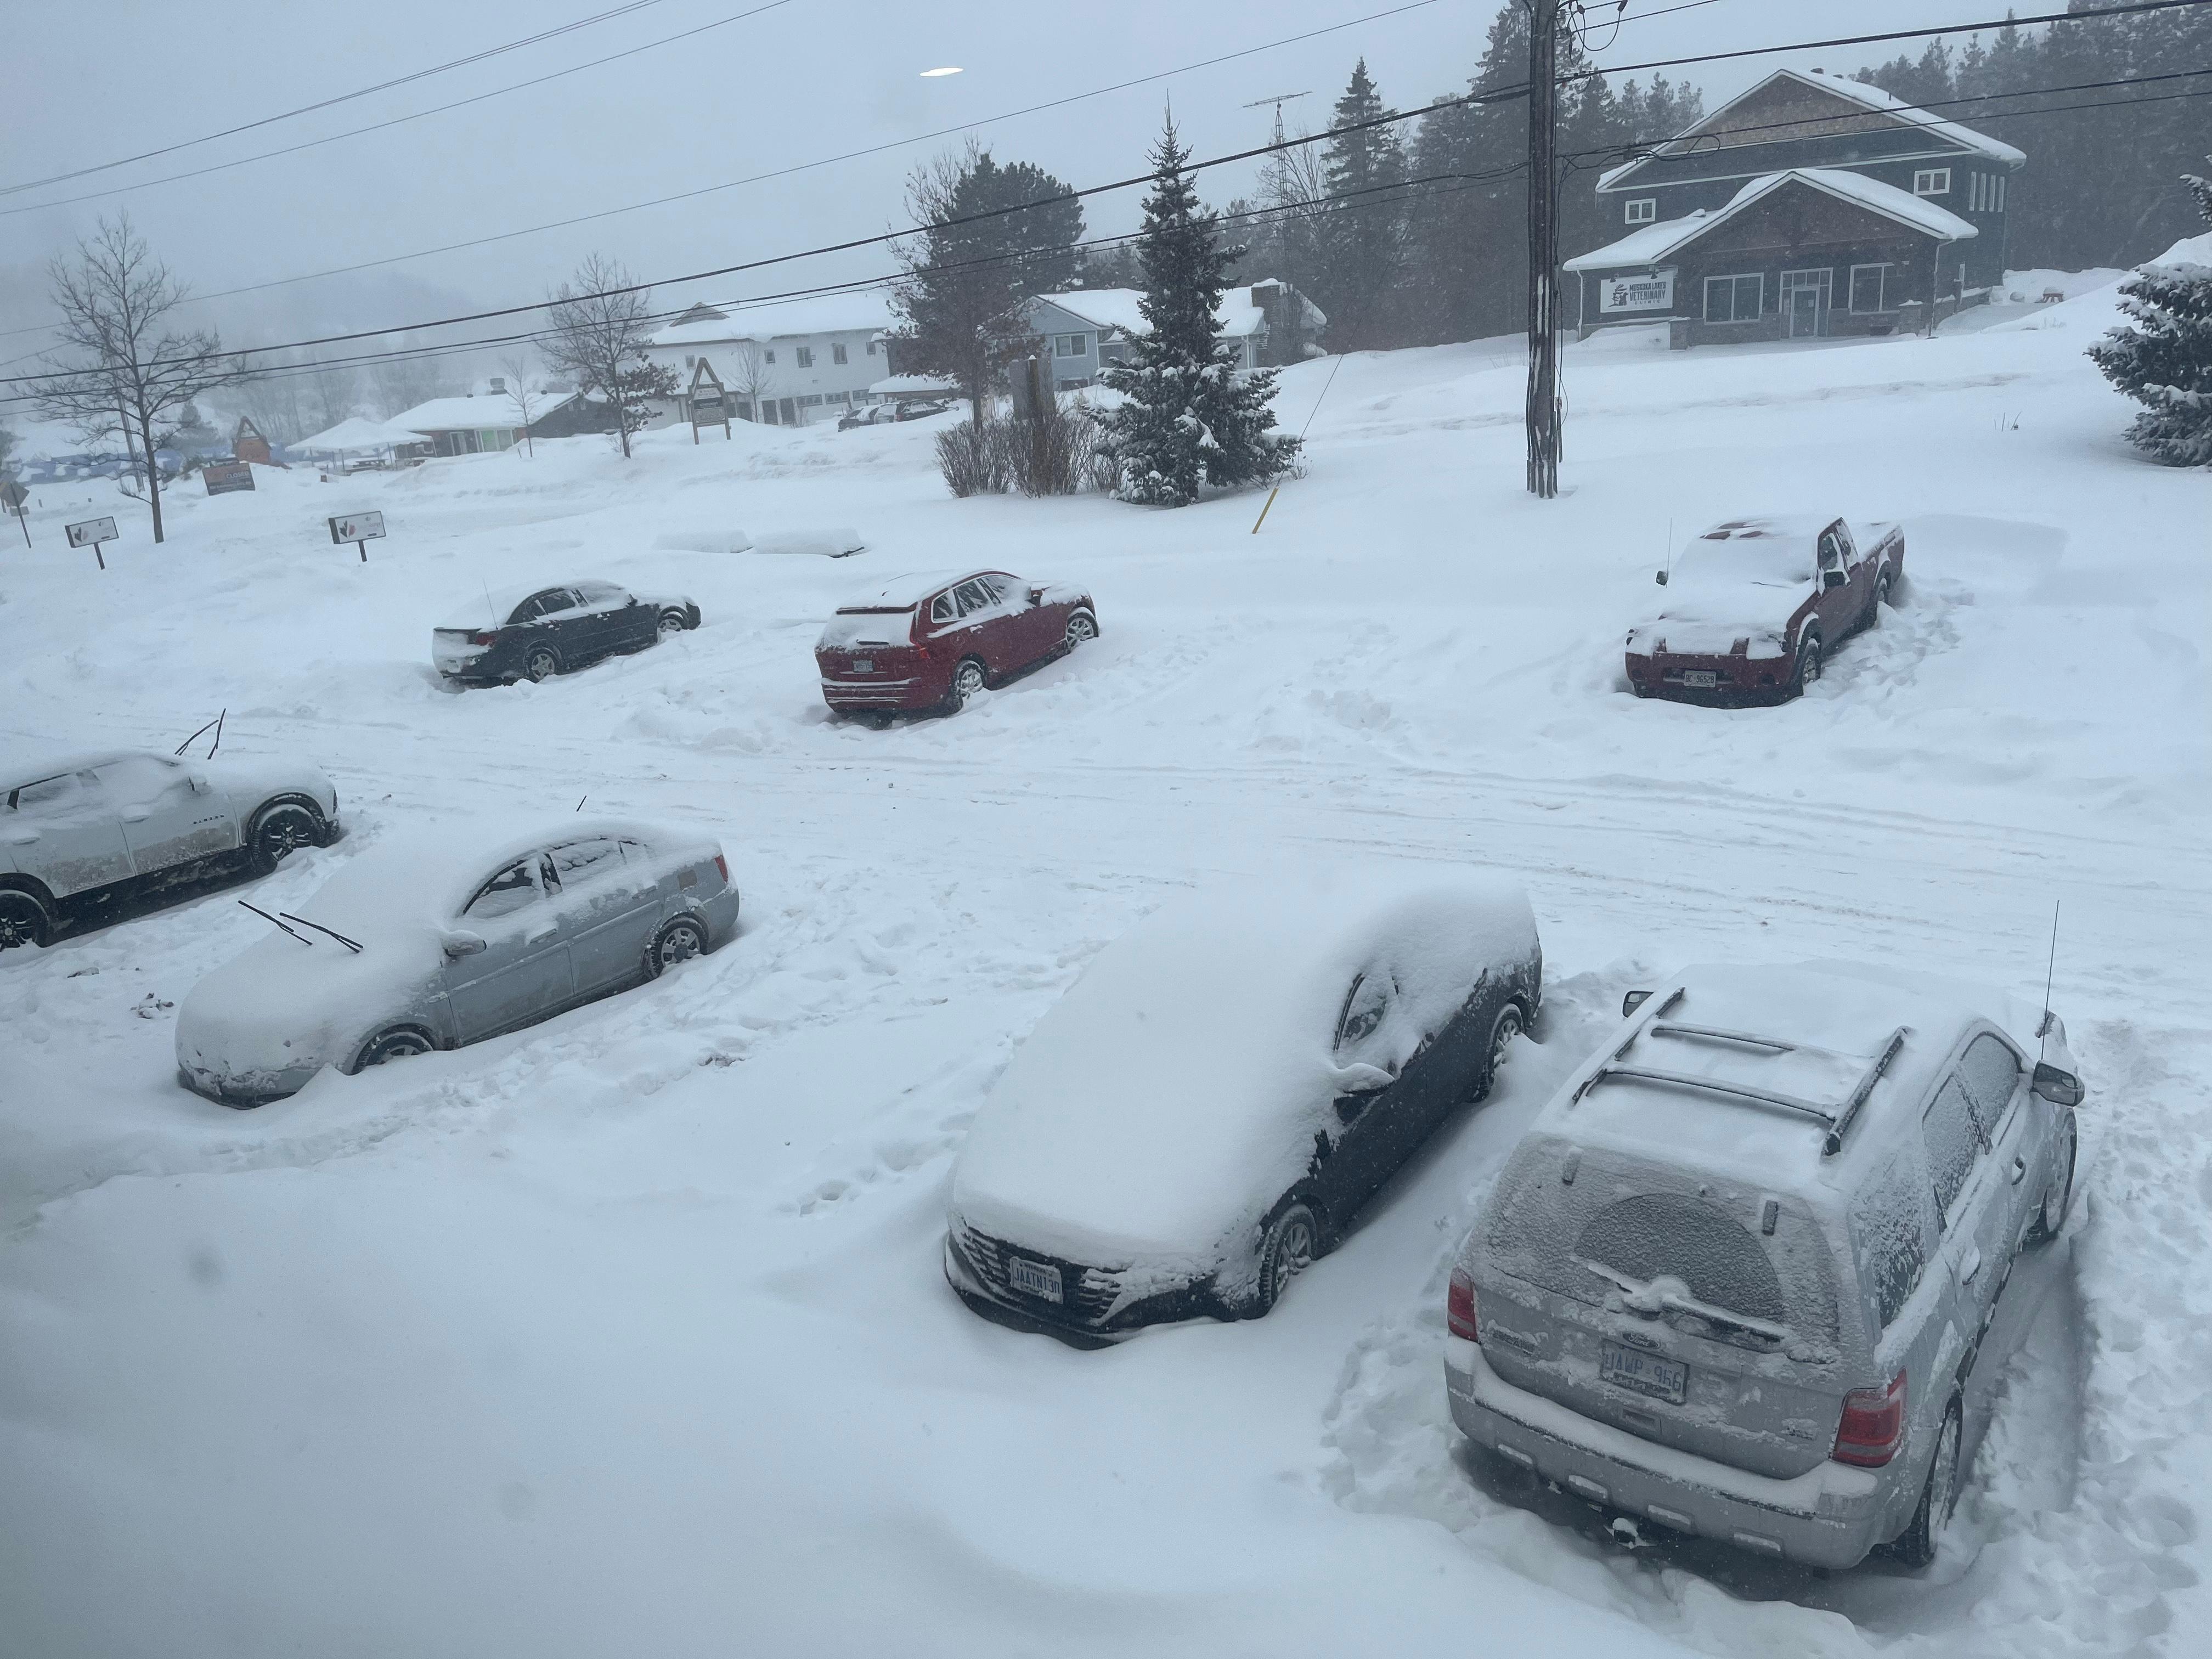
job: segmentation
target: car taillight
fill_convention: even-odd
[[[1447,1317],[1448,1328],[1451,1335],[1471,1341],[1479,1340],[1475,1292],[1472,1279],[1463,1269],[1455,1268],[1450,1277],[1448,1296]]]
[[[471,633],[468,636],[468,641],[472,645],[481,647],[488,646],[495,641],[496,633],[490,631],[477,631]]]
[[[1907,1394],[1907,1375],[1901,1370],[1885,1389],[1852,1389],[1845,1395],[1832,1455],[1832,1460],[1864,1467],[1882,1467],[1891,1462],[1899,1449],[1903,1435]]]
[[[726,857],[723,854],[718,851],[714,859],[714,865],[725,885],[728,884],[729,872]]]

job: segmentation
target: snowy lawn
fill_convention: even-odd
[[[37,490],[29,553],[0,545],[0,752],[174,742],[227,705],[227,751],[302,754],[337,781],[349,833],[259,885],[209,890],[0,967],[0,1649],[28,1656],[1559,1652],[1996,1656],[2188,1650],[2212,1615],[2202,1494],[2212,1489],[2212,1014],[2206,1005],[2212,479],[2142,465],[2118,439],[2129,412],[2080,355],[2112,309],[2094,292],[1949,338],[1670,354],[1632,334],[1569,350],[1566,495],[1541,505],[1522,495],[1518,349],[1502,341],[1348,361],[1261,534],[1256,496],[1152,513],[1098,500],[947,499],[929,462],[935,425],[648,434],[634,465],[592,439],[341,480],[264,472],[256,495],[176,494],[167,547],[112,494]],[[2087,1076],[2081,1197],[1940,1561],[1928,1574],[1790,1575],[1687,1549],[1624,1554],[1541,1497],[1492,1486],[1454,1457],[1438,1360],[1447,1261],[1516,1135],[1644,975],[1690,957],[1889,960],[2039,993],[2052,902],[2064,902],[2055,995]],[[984,1324],[954,1299],[938,1266],[948,1170],[969,1118],[1020,1040],[1098,948],[1177,888],[1309,849],[1500,868],[1534,896],[1550,976],[1544,1018],[1487,1104],[1457,1119],[1264,1322],[1169,1330],[1088,1355]],[[563,814],[586,807],[719,836],[745,899],[739,939],[655,983],[475,1048],[404,1062],[239,1115],[176,1086],[172,1004],[266,928],[233,899],[290,904],[383,836],[491,809]],[[1797,704],[1724,712],[1631,698],[1620,656],[1669,544],[1719,518],[1773,510],[1902,520],[1908,544],[1902,600]],[[1103,636],[951,719],[872,731],[825,718],[810,649],[830,608],[882,577],[964,562],[1088,585]],[[580,575],[696,597],[702,629],[538,687],[449,694],[429,669],[429,629],[486,589]],[[848,560],[708,551],[726,533],[854,527],[870,550]],[[61,548],[63,522],[115,511],[107,573]],[[367,564],[327,542],[325,515],[382,510]],[[1295,429],[1331,368],[1287,373],[1279,405]]]

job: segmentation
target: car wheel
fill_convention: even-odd
[[[292,853],[303,847],[320,844],[326,836],[321,815],[302,804],[286,802],[266,808],[255,818],[247,845],[253,869],[264,875],[272,872]]]
[[[702,954],[708,946],[705,927],[695,917],[684,916],[672,919],[659,930],[645,954],[645,973],[647,979],[658,977],[670,968]]]
[[[962,659],[954,671],[946,699],[946,711],[956,713],[965,708],[969,702],[985,689],[987,682],[982,663],[973,658]]]
[[[379,1034],[363,1046],[352,1069],[356,1073],[369,1066],[380,1066],[389,1061],[431,1053],[434,1046],[431,1037],[416,1027],[398,1027]]]
[[[2074,1113],[2069,1109],[2064,1115],[2057,1144],[2054,1151],[2054,1171],[2025,1242],[2033,1246],[2047,1243],[2062,1231],[2069,1211],[2078,1150],[2078,1126]]]
[[[1793,694],[1802,696],[1808,687],[1819,680],[1823,667],[1823,653],[1821,641],[1818,635],[1808,635],[1801,643],[1791,684]]]
[[[1937,1542],[1955,1504],[1961,1433],[1961,1407],[1954,1399],[1947,1408],[1928,1479],[1911,1522],[1892,1546],[1892,1553],[1906,1565],[1923,1568],[1936,1559]]]
[[[1071,651],[1096,638],[1097,631],[1095,621],[1087,614],[1079,612],[1071,617],[1065,628],[1063,636],[1065,647]]]
[[[1878,623],[1881,611],[1892,604],[1892,575],[1886,570],[1879,575],[1875,587],[1873,605],[1869,612],[1869,623]]]
[[[1312,1208],[1301,1201],[1288,1205],[1270,1224],[1261,1248],[1255,1312],[1263,1316],[1273,1307],[1293,1278],[1310,1265],[1319,1254],[1320,1230]]]
[[[534,683],[543,681],[559,672],[562,666],[557,654],[550,647],[540,645],[532,648],[525,658],[524,676]]]
[[[1525,1028],[1523,1016],[1518,1004],[1509,1001],[1496,1016],[1486,1053],[1485,1070],[1474,1098],[1485,1098],[1493,1091],[1498,1073],[1506,1062],[1508,1050],[1513,1040],[1522,1035]]]
[[[51,936],[51,919],[45,907],[34,895],[17,890],[0,890],[0,950],[27,945],[45,946]]]
[[[659,637],[665,639],[672,635],[684,631],[689,625],[685,613],[681,610],[672,608],[661,611],[658,618],[657,627]]]

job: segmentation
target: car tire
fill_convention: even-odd
[[[1929,1566],[1935,1559],[1941,1534],[1949,1518],[1957,1498],[1957,1479],[1962,1431],[1962,1413],[1960,1401],[1954,1398],[1947,1407],[1927,1480],[1911,1521],[1891,1547],[1891,1553],[1903,1564],[1915,1568]]]
[[[535,683],[541,682],[562,672],[562,665],[558,653],[549,646],[541,645],[532,647],[526,657],[523,668],[523,677]]]
[[[945,706],[947,714],[957,714],[965,708],[975,696],[986,688],[988,682],[983,665],[979,659],[971,657],[962,659],[954,668],[947,692]]]
[[[1790,684],[1792,696],[1802,696],[1809,686],[1819,680],[1824,665],[1824,654],[1822,642],[1818,634],[1809,634],[1801,641]]]
[[[2039,1208],[2024,1242],[2032,1246],[2046,1244],[2062,1231],[2071,1206],[2078,1151],[2078,1122],[2071,1109],[2065,1112],[2054,1159],[2057,1165],[2045,1189]]]
[[[1079,611],[1070,617],[1063,632],[1064,648],[1072,651],[1097,637],[1097,628],[1094,618],[1087,613]]]
[[[656,978],[671,968],[704,953],[708,945],[706,926],[696,916],[684,915],[672,919],[659,929],[644,955],[644,973],[647,979]]]
[[[1255,1316],[1262,1316],[1271,1310],[1297,1274],[1305,1270],[1321,1254],[1321,1227],[1313,1208],[1301,1200],[1286,1205],[1270,1223],[1259,1251],[1258,1276],[1254,1309]]]
[[[246,844],[253,870],[264,876],[273,872],[289,854],[304,846],[320,845],[327,839],[327,828],[320,813],[303,802],[284,801],[264,805],[252,822]]]
[[[1869,612],[1869,625],[1879,624],[1881,611],[1892,605],[1893,578],[1886,569],[1877,578],[1874,592],[1874,599]]]
[[[0,889],[0,951],[23,945],[46,946],[52,936],[53,919],[45,904],[34,894],[18,889]]]
[[[350,1069],[355,1073],[371,1066],[380,1066],[392,1060],[432,1053],[437,1045],[429,1035],[416,1026],[398,1026],[380,1032],[364,1043]]]
[[[1486,1053],[1484,1070],[1472,1099],[1486,1099],[1493,1091],[1498,1072],[1505,1062],[1505,1052],[1514,1038],[1522,1034],[1526,1029],[1525,1017],[1518,1003],[1509,1000],[1498,1012],[1495,1018]]]
[[[659,638],[665,639],[673,634],[686,630],[690,626],[684,611],[672,607],[661,611],[657,619],[657,634]]]

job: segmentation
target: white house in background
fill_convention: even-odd
[[[1102,289],[1041,295],[1025,303],[1024,319],[1051,356],[1055,386],[1072,390],[1093,384],[1105,366],[1125,360],[1132,341],[1150,331],[1139,309],[1143,292],[1132,289]],[[1225,290],[1216,313],[1217,337],[1237,348],[1237,367],[1243,372],[1318,353],[1313,343],[1328,320],[1319,308],[1285,283],[1268,280]]]
[[[876,401],[869,388],[889,372],[884,336],[898,323],[888,296],[880,293],[854,293],[745,306],[696,306],[649,338],[647,356],[675,371],[682,389],[663,411],[676,420],[689,419],[689,388],[697,365],[703,359],[721,383],[738,418],[795,426],[840,415],[855,404]]]
[[[416,434],[430,441],[440,457],[507,450],[528,436],[550,438],[612,430],[605,406],[568,388],[541,388],[529,392],[530,419],[526,425],[505,376],[495,376],[476,381],[467,394],[434,398],[409,409],[382,424],[399,431]]]

